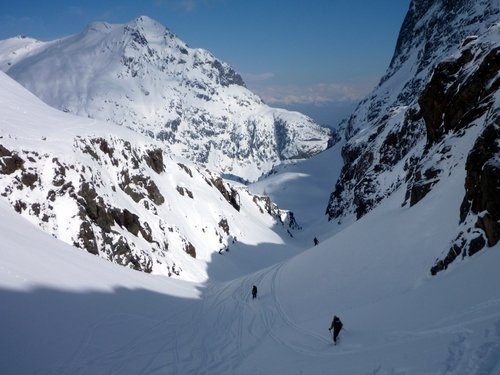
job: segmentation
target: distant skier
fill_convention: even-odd
[[[254,300],[257,296],[257,287],[254,285],[253,284],[252,291],[252,297]]]
[[[313,243],[314,241],[314,246],[317,246],[319,244],[319,240],[315,237],[314,236]]]
[[[331,331],[333,328],[333,339],[335,345],[337,341],[337,338],[343,326],[343,325],[340,319],[336,316],[334,316],[333,320],[329,329]]]

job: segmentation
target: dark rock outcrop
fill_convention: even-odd
[[[265,195],[261,196],[255,195],[254,194],[253,201],[258,207],[261,213],[266,213],[272,216],[286,228],[287,228],[287,233],[292,237],[293,237],[288,229],[301,230],[301,226],[297,223],[294,214],[290,211],[286,211],[279,209],[277,205],[273,202],[271,200],[269,196]]]
[[[233,188],[225,184],[222,178],[218,177],[211,180],[212,184],[218,189],[227,202],[231,204],[235,210],[240,211],[240,205],[238,192]]]
[[[497,114],[495,122],[486,127],[480,136],[476,141],[474,146],[467,159],[466,166],[467,175],[465,183],[466,193],[460,209],[460,219],[463,223],[470,212],[477,215],[482,214],[480,221],[484,223],[491,221],[493,224],[486,224],[480,225],[485,232],[491,234],[487,237],[490,238],[489,245],[492,246],[498,242],[498,220],[500,220],[500,149],[499,143],[500,137],[500,110],[497,110]],[[494,227],[493,222],[496,223],[497,230],[486,230]]]
[[[149,150],[148,149],[147,154],[144,158],[148,166],[152,169],[157,173],[159,174],[163,172],[164,168],[163,153],[161,149],[152,149],[154,150]]]
[[[38,180],[38,174],[34,172],[24,171],[23,172],[21,175],[21,181],[23,184],[24,185],[32,189],[33,189],[35,184]]]
[[[147,197],[148,198],[157,205],[161,205],[165,202],[165,198],[163,196],[160,192],[158,187],[153,180],[146,176],[139,174],[130,175],[129,172],[124,170],[121,174],[122,179],[119,184],[120,188],[136,202],[138,202]]]
[[[223,218],[219,221],[218,225],[228,236],[230,233],[230,228],[228,222],[226,218]]]
[[[462,230],[458,236],[453,242],[446,256],[442,259],[437,259],[430,271],[433,275],[447,268],[461,253],[463,257],[470,256],[487,247],[492,247],[500,241],[500,149],[499,145],[500,135],[500,111],[497,107],[496,115],[492,116],[493,123],[487,126],[477,140],[467,159],[466,166],[465,196],[460,207],[460,221]]]
[[[196,258],[196,248],[188,241],[189,242],[185,243],[184,248],[185,252],[191,256],[192,258]]]
[[[24,164],[24,160],[19,156],[15,153],[13,153],[4,147],[5,146],[0,145],[0,173],[9,175],[17,171],[22,169]]]
[[[474,52],[481,54],[481,51],[475,51],[471,49],[464,50],[459,58],[443,62],[437,66],[431,80],[424,90],[419,99],[420,108],[425,121],[427,133],[427,148],[437,143],[446,133],[455,132],[468,126],[476,119],[485,114],[490,106],[491,94],[497,91],[500,85],[500,79],[496,78],[500,67],[500,48],[495,48],[488,52],[484,58],[474,56]],[[473,74],[468,75],[466,69],[471,62],[480,65]]]
[[[74,241],[74,246],[85,249],[87,251],[92,254],[97,255],[99,254],[98,246],[94,232],[91,224],[87,221],[82,221],[81,226],[80,224],[79,240],[78,242]]]

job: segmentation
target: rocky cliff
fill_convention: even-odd
[[[387,72],[376,89],[363,101],[344,124],[347,141],[342,153],[345,164],[340,177],[330,197],[326,212],[329,220],[342,221],[349,217],[360,218],[397,190],[406,188],[406,196],[402,204],[410,206],[418,204],[441,179],[464,173],[465,195],[461,210],[457,212],[458,234],[449,251],[443,249],[443,259],[438,259],[432,270],[432,274],[444,268],[459,254],[470,255],[484,247],[494,245],[498,240],[498,189],[499,185],[498,154],[498,106],[500,28],[499,24],[500,4],[498,0],[466,1],[436,1],[414,0],[403,23],[393,58]]]

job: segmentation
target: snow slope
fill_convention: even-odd
[[[223,255],[214,254],[206,264],[206,282],[190,282],[131,270],[74,248],[42,231],[13,210],[4,199],[0,200],[0,236],[2,240],[0,270],[0,374],[313,374],[335,373],[350,374],[500,374],[500,309],[499,244],[462,261],[451,264],[446,271],[431,278],[428,268],[455,236],[457,216],[464,190],[466,153],[477,136],[480,125],[475,125],[454,141],[456,166],[417,205],[401,207],[400,202],[406,191],[400,189],[358,221],[345,228],[330,225],[329,234],[326,228],[327,221],[305,221],[294,242],[258,240],[259,233],[248,233],[249,244]],[[42,141],[44,153],[70,153],[72,135],[101,134],[99,123],[82,125],[82,119],[55,111],[36,101],[4,75],[2,83],[12,95],[3,97],[2,143],[25,150]],[[327,197],[329,174],[334,178],[339,168],[332,163],[325,167],[325,160],[339,150],[334,148],[326,154],[288,167],[250,188],[270,191],[274,199],[292,205],[302,213],[313,216],[324,204],[322,197]],[[338,346],[333,346],[328,329],[333,313],[339,315],[345,324]],[[322,231],[319,245],[308,249],[311,236],[318,229]],[[250,300],[251,285],[259,286],[258,300]],[[135,137],[121,127],[114,137]],[[309,192],[312,180],[318,182],[317,191]],[[50,122],[59,132],[47,132],[48,126]]]
[[[398,199],[388,200],[354,224],[294,258],[258,272],[226,282],[191,283],[132,271],[76,250],[42,232],[0,202],[0,234],[2,238],[2,259],[0,277],[1,316],[0,371],[7,374],[111,374],[268,374],[275,373],[298,374],[496,374],[500,373],[500,279],[498,272],[500,249],[498,245],[462,263],[455,263],[444,273],[431,278],[427,267],[455,229],[454,212],[458,207],[463,189],[453,177],[443,181],[416,207],[401,208]],[[333,314],[339,315],[345,326],[338,346],[333,346],[327,330]],[[250,300],[250,288],[254,283],[259,289],[258,300]],[[445,224],[444,228],[436,225],[438,221]]]
[[[302,230],[293,234],[298,242],[307,247],[311,245],[314,237],[321,241],[326,236],[331,236],[332,230],[337,231],[351,223],[344,223],[343,225],[333,226],[325,220],[325,209],[327,202],[327,198],[332,188],[339,177],[342,166],[341,152],[344,142],[340,141],[331,148],[309,159],[284,164],[273,169],[270,174],[249,185],[250,191],[256,194],[269,196],[278,206],[293,212],[298,223]]]

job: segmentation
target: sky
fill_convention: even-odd
[[[243,76],[248,88],[261,96],[269,105],[302,111],[323,125],[334,126],[354,108],[355,104],[371,91],[385,72],[393,53],[401,25],[411,0],[251,0],[150,0],[90,1],[57,0],[43,1],[19,0],[4,2],[0,6],[0,40],[21,34],[46,41],[81,32],[91,22],[126,23],[141,15],[149,16],[167,27],[191,47],[207,49],[220,59],[228,63]]]

